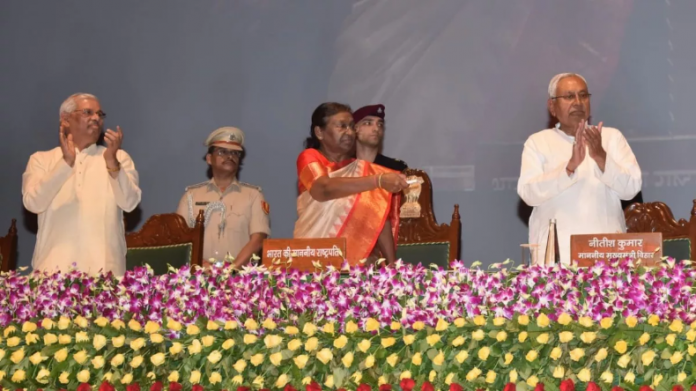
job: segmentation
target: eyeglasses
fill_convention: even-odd
[[[561,96],[552,97],[550,98],[555,100],[560,99],[566,102],[571,102],[577,98],[578,100],[583,101],[588,101],[591,96],[591,94],[587,92],[580,92],[578,93],[569,93],[565,95]]]
[[[86,108],[88,109],[76,110],[75,111],[75,112],[80,113],[85,116],[90,117],[94,115],[96,113],[100,119],[104,119],[106,117],[106,113],[100,110],[95,112],[94,110],[90,109]]]
[[[214,154],[221,157],[240,157],[242,153],[241,151],[233,150],[222,148],[217,148],[213,151],[213,155]]]

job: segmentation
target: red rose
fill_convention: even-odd
[[[183,390],[183,386],[180,384],[176,382],[173,382],[169,384],[169,391],[181,391]]]
[[[105,382],[102,382],[98,390],[99,391],[115,391],[114,387],[109,383],[107,381],[103,381]]]
[[[673,385],[672,391],[684,391],[684,388],[680,385],[675,385],[674,387]]]
[[[76,391],[91,391],[91,387],[90,385],[86,383],[82,383],[77,387]]]
[[[692,385],[690,389],[690,391],[696,391],[696,385]]]
[[[313,381],[308,385],[306,387],[306,391],[321,391],[321,386],[317,383],[314,381]]]
[[[654,390],[650,387],[645,385],[639,388],[639,391],[652,391]]]
[[[372,388],[368,385],[363,383],[358,387],[356,391],[372,391]]]
[[[126,391],[141,391],[139,384],[135,383],[133,384],[131,384],[126,387]],[[89,389],[90,388],[86,389],[89,390]],[[79,391],[79,389],[77,390]]]
[[[150,391],[162,391],[163,389],[163,383],[161,382],[156,382],[150,387]]]
[[[401,386],[402,391],[412,391],[412,390],[415,386],[415,381],[412,379],[402,379],[400,383],[400,388]]]
[[[290,384],[286,384],[283,390],[286,391],[298,391]]]
[[[540,382],[538,382],[534,389],[534,391],[544,391],[544,384]]]
[[[431,383],[427,382],[425,382],[422,384],[421,391],[434,391],[434,388]]]
[[[505,386],[503,391],[516,391],[516,387],[514,383],[507,383]]]
[[[597,384],[593,382],[589,382],[587,386],[586,391],[601,391],[601,389]]]
[[[559,388],[560,391],[573,391],[575,390],[575,386],[572,380],[571,379],[567,379],[563,381],[562,381]]]
[[[251,391],[249,387],[245,387],[239,386],[237,389],[237,391]]]
[[[450,386],[449,391],[463,391],[463,387],[460,385],[456,383],[452,383]],[[381,389],[380,391],[382,391]]]
[[[197,384],[192,387],[192,391],[204,391],[204,389],[201,385]]]
[[[384,384],[379,386],[379,391],[392,391],[392,388],[390,384]]]
[[[611,390],[612,391],[625,391],[624,389],[618,386],[614,386]]]

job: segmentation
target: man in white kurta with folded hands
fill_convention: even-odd
[[[138,185],[138,175],[131,157],[121,147],[123,135],[119,126],[116,131],[109,129],[104,135],[105,147],[96,144],[102,133],[105,115],[97,98],[90,94],[79,93],[69,96],[60,107],[60,125],[59,138],[60,146],[48,151],[37,152],[31,156],[23,176],[23,203],[28,210],[38,215],[39,227],[32,265],[35,270],[51,272],[67,272],[75,265],[77,270],[92,274],[112,272],[119,277],[125,272],[125,258],[126,250],[123,211],[132,211],[141,201],[141,191]]]
[[[522,155],[521,172],[517,189],[519,195],[533,210],[529,223],[529,242],[539,246],[535,258],[537,263],[543,263],[547,241],[550,219],[556,219],[561,263],[570,264],[570,235],[579,234],[626,232],[625,219],[620,200],[629,200],[636,196],[642,185],[641,172],[637,161],[627,141],[618,129],[606,127],[601,122],[596,126],[589,126],[590,110],[590,95],[585,79],[578,74],[564,73],[554,76],[549,85],[548,111],[559,121],[556,127],[538,132],[529,137],[525,143]]]

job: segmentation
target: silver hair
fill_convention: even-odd
[[[579,77],[587,86],[587,81],[582,75],[575,73],[561,73],[554,76],[551,80],[548,87],[548,94],[549,98],[555,97],[558,82],[563,79],[569,77]]]
[[[91,94],[87,93],[76,93],[71,95],[64,101],[62,103],[59,110],[59,115],[68,114],[73,112],[77,107],[77,99],[93,99],[98,101],[97,97]]]

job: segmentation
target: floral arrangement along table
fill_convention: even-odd
[[[658,269],[645,269],[628,260],[585,269],[529,267],[510,268],[505,262],[486,270],[454,262],[449,271],[399,263],[382,269],[356,268],[343,279],[338,270],[304,273],[253,268],[236,275],[230,267],[216,267],[207,272],[185,268],[157,277],[143,267],[118,279],[108,275],[92,277],[76,272],[61,274],[0,275],[0,385],[6,389],[189,389],[204,390],[270,389],[423,390],[537,390],[541,389],[638,390],[641,386],[664,391],[696,384],[694,364],[696,333],[696,273],[687,262],[668,262]]]

